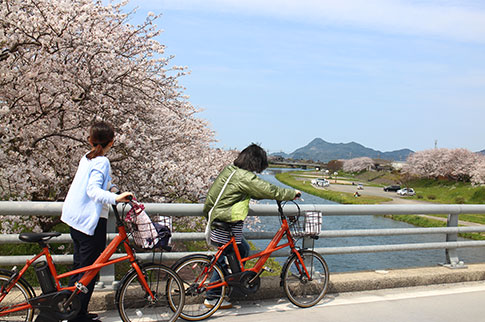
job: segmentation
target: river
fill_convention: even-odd
[[[329,255],[324,256],[331,272],[361,271],[370,270],[383,270],[395,268],[401,268],[433,266],[446,261],[445,250],[421,250],[417,251],[382,252],[372,253]],[[444,234],[435,234],[431,235],[374,236],[364,237],[332,238],[321,238],[316,241],[316,247],[340,247],[362,245],[374,245],[433,242],[442,242],[446,240]],[[362,229],[409,228],[416,227],[409,224],[378,216],[324,216],[322,230]],[[485,248],[460,248],[458,252],[459,258],[466,263],[485,263]],[[280,225],[278,217],[261,217],[260,228],[264,231],[276,231]],[[280,182],[274,177],[275,173],[289,170],[287,169],[268,169],[259,177],[278,186],[288,187]],[[302,192],[303,204],[335,204],[334,202]],[[268,240],[259,240],[254,242],[258,248],[265,248],[268,243]],[[258,203],[276,204],[271,200],[263,200]],[[284,261],[284,257],[277,260]]]

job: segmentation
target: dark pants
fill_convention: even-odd
[[[222,269],[224,274],[227,275],[228,273],[228,268],[225,259],[225,255],[229,253],[234,252],[232,245],[227,247],[224,251],[219,258],[217,262]],[[240,244],[237,244],[241,257],[241,258],[245,258],[249,256],[250,248],[249,244],[243,236]],[[207,299],[211,300],[221,295],[221,288],[216,288],[207,291],[206,296]],[[211,275],[210,283],[215,282],[220,279],[219,275],[215,272]],[[224,245],[220,244],[219,247]]]
[[[100,218],[93,236],[85,234],[71,227],[70,230],[71,237],[74,243],[73,264],[73,270],[88,266],[94,263],[95,261],[106,247],[107,220],[104,218]],[[78,316],[80,317],[87,315],[89,302],[93,292],[96,280],[96,277],[87,285],[88,293],[80,293],[79,296],[81,303],[81,310]],[[81,274],[72,275],[69,282],[69,286],[75,285],[75,282],[79,281],[85,273],[79,273]]]

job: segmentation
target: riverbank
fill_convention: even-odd
[[[275,174],[276,179],[283,183],[292,187],[299,190],[306,192],[319,197],[339,203],[344,204],[377,204],[393,200],[392,199],[383,197],[369,195],[358,197],[354,197],[354,194],[345,192],[333,191],[329,189],[324,189],[316,187],[311,184],[311,177],[306,180],[300,179],[295,179],[293,172],[286,172],[282,173]]]
[[[311,179],[316,177],[305,172],[286,172],[280,173],[275,176],[279,181],[300,190],[328,200],[343,204],[386,204],[390,203],[399,204],[422,204],[437,203],[436,200],[430,201],[423,198],[401,197],[394,192],[384,192],[382,187],[369,186],[365,185],[363,190],[359,190],[353,185],[351,181],[340,179],[332,179],[330,185],[324,188],[320,187],[316,187],[311,184]],[[405,222],[420,227],[446,227],[447,214],[441,215],[431,215],[427,216],[421,215],[389,215],[385,217],[395,220]],[[473,214],[472,215],[464,214],[460,216],[459,226],[481,225],[485,224],[485,216]],[[460,237],[477,240],[485,240],[485,233],[465,233],[459,235]],[[473,195],[481,194],[481,188],[477,188]],[[359,191],[360,197],[354,197],[354,191]],[[456,198],[456,194],[451,194],[452,198]],[[455,187],[450,190],[456,190]]]

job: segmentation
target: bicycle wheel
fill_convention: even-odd
[[[156,296],[153,300],[141,284],[136,271],[131,271],[124,277],[116,294],[116,305],[121,318],[125,322],[134,321],[175,321],[179,316],[184,304],[184,295],[182,282],[175,272],[171,269],[163,265],[153,263],[145,265],[141,268],[145,278],[150,288],[151,292]],[[170,295],[171,303],[169,306],[167,290],[169,281],[173,294]]]
[[[309,279],[306,274],[302,269],[302,266],[298,258],[295,254],[291,255],[287,263],[283,269],[282,275],[284,290],[289,300],[294,304],[300,307],[310,307],[318,303],[323,298],[327,291],[329,278],[328,266],[322,256],[315,252],[311,251],[303,251],[300,253],[310,277]]]
[[[209,317],[217,311],[223,302],[226,290],[226,286],[222,286],[220,294],[211,294],[210,296],[212,300],[216,300],[213,306],[207,306],[203,303],[208,296],[205,287],[198,289],[196,283],[204,278],[204,269],[210,266],[211,259],[202,255],[197,255],[195,256],[189,256],[186,260],[182,260],[174,269],[175,271],[182,280],[185,288],[185,304],[180,316],[182,318],[186,320],[195,321],[205,319]],[[204,284],[206,285],[211,281],[209,280],[216,281],[224,280],[224,276],[221,268],[216,264],[214,267],[213,272],[207,278]],[[175,292],[169,291],[169,300],[171,303],[170,296]]]
[[[26,282],[19,280],[5,297],[0,303],[0,312],[6,310],[10,307],[21,303],[25,303],[34,296]],[[0,321],[32,321],[34,313],[34,309],[30,307],[30,309],[19,311],[6,315],[0,316]],[[12,273],[2,272],[0,274],[0,290],[7,284],[9,279]]]

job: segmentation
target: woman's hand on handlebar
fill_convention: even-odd
[[[124,192],[116,196],[116,202],[127,202],[131,201],[134,197],[134,194],[131,192]]]

